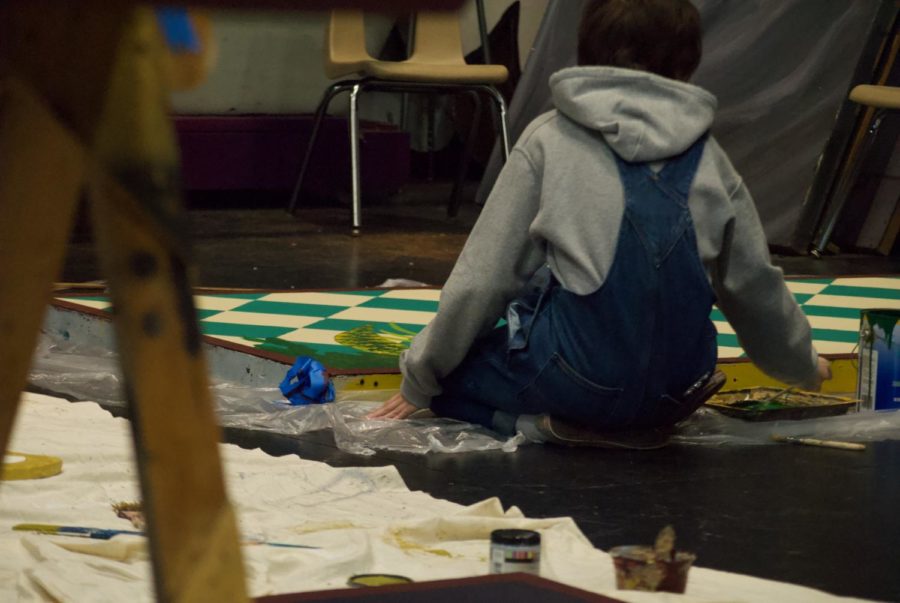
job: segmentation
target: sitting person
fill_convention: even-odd
[[[702,58],[699,13],[688,0],[596,0],[587,4],[578,35],[579,66],[561,70],[549,78],[555,109],[533,120],[515,146],[441,294],[438,313],[401,357],[402,391],[368,416],[402,419],[427,406],[437,415],[479,424],[503,434],[522,432],[533,441],[649,449],[666,444],[671,427],[691,414],[723,384],[723,375],[716,373],[717,341],[710,313],[715,302],[735,330],[748,356],[770,376],[813,390],[831,373],[812,345],[810,325],[785,284],[781,271],[771,265],[765,236],[748,189],[710,133],[717,100],[706,91],[687,82]]]

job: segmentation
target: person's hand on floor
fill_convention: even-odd
[[[402,394],[397,393],[384,403],[377,409],[366,416],[370,419],[405,419],[418,409],[412,404],[405,399]]]
[[[818,375],[822,381],[830,380],[832,377],[831,365],[830,361],[820,356],[818,358]]]
[[[831,362],[821,356],[818,357],[817,374],[817,381],[816,385],[811,391],[818,391],[821,389],[823,382],[832,379]]]

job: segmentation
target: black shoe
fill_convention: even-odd
[[[424,420],[438,418],[435,414],[430,408],[426,407],[427,408],[420,408],[415,411],[406,417],[408,419],[419,419]]]
[[[727,381],[726,375],[721,370],[715,370],[705,381],[701,380],[682,395],[682,404],[685,409],[689,409],[691,413],[698,408],[719,391]]]

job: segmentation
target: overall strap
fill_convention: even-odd
[[[625,207],[623,226],[632,229],[655,267],[660,267],[683,234],[692,228],[687,202],[688,194],[707,140],[705,133],[683,152],[670,158],[657,174],[648,163],[630,163],[615,155],[623,186]]]
[[[682,199],[687,199],[693,181],[708,138],[708,131],[698,138],[693,144],[680,154],[669,159],[658,175],[659,180],[675,191]]]

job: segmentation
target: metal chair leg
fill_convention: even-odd
[[[354,236],[358,235],[361,225],[361,211],[360,188],[359,165],[359,131],[358,98],[362,90],[362,83],[356,83],[351,88],[349,101],[350,105],[350,133],[351,167],[352,207],[352,233]]]
[[[296,182],[292,193],[288,207],[288,212],[292,214],[296,211],[304,179],[311,159],[321,126],[327,114],[327,110],[331,102],[336,95],[350,89],[353,82],[341,81],[331,85],[324,94],[317,108],[312,131]]]
[[[461,203],[461,195],[471,158],[474,151],[474,147],[480,123],[482,107],[481,97],[477,91],[471,91],[467,94],[472,98],[474,107],[471,126],[464,148],[463,155],[461,159],[458,174],[448,203],[447,212],[448,217],[455,217],[458,213]]]
[[[437,108],[433,94],[426,94],[426,143],[427,165],[427,175],[426,177],[428,182],[433,182],[435,178],[435,125]]]
[[[499,123],[500,137],[504,156],[504,160],[508,160],[510,151],[507,117],[507,110],[506,103],[499,91],[493,86],[483,86],[483,89],[487,92],[494,102],[499,118]]]
[[[481,107],[479,93],[487,93],[496,110],[491,112],[502,146],[504,159],[508,159],[510,151],[506,103],[499,91],[495,87],[488,85],[454,86],[426,85],[415,85],[408,83],[385,82],[376,80],[363,79],[339,82],[328,90],[317,111],[316,120],[306,156],[291,200],[290,211],[295,208],[318,132],[331,99],[340,92],[349,90],[349,125],[351,160],[352,222],[352,235],[359,235],[361,227],[361,194],[360,171],[360,130],[358,106],[360,94],[367,89],[398,92],[438,92],[442,93],[468,91],[476,101],[476,114],[467,145],[463,162],[448,205],[448,216],[452,217],[457,214],[460,204],[459,197],[472,149],[473,139],[480,119]]]

